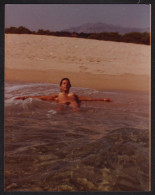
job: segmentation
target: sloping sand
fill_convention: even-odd
[[[93,40],[74,38],[61,37],[38,35],[24,35],[6,34],[5,41],[5,81],[43,82],[59,83],[62,77],[69,77],[73,86],[84,87],[109,90],[113,89],[136,90],[148,91],[150,86],[151,58],[151,46],[136,44]]]

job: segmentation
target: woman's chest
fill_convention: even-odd
[[[58,101],[59,103],[64,102],[64,103],[67,102],[71,102],[72,101],[72,97],[68,95],[60,94],[58,97]]]

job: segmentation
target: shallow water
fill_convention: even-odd
[[[83,102],[79,112],[74,112],[69,106],[64,106],[62,110],[58,111],[58,105],[54,102],[47,102],[35,99],[15,100],[17,96],[54,94],[59,92],[59,85],[43,83],[12,83],[10,82],[5,84],[5,185],[5,191],[145,191],[149,190],[149,94],[144,92],[106,91],[92,89],[71,87],[71,91],[82,96],[104,98],[110,97],[114,102]]]

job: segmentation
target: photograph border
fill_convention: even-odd
[[[155,89],[154,91],[155,81],[154,77],[155,75],[155,46],[154,48],[155,40],[154,41],[155,29],[153,25],[154,23],[155,25],[155,1],[153,0],[93,0],[95,1],[89,0],[35,0],[3,0],[5,1],[0,0],[0,194],[22,194],[26,193],[31,194],[42,194],[49,193],[53,195],[58,193],[64,195],[69,193],[74,194],[102,194],[128,194],[155,194],[155,129],[155,119],[155,109],[154,105],[155,95]],[[4,58],[5,52],[5,41],[4,43],[5,37],[5,4],[151,4],[151,191],[145,192],[132,192],[134,191],[128,192],[43,192],[5,192],[4,189],[4,100],[5,82],[4,84],[5,78],[5,56]]]

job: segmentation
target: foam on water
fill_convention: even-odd
[[[54,114],[58,113],[54,110],[49,110],[48,113]]]
[[[31,95],[31,96],[35,95],[42,95],[52,93],[58,93],[58,85],[54,84],[44,83],[27,83],[29,84],[21,83],[10,83],[10,82],[5,84],[5,96],[6,94],[8,98],[9,98],[13,96],[14,97],[28,95],[26,96]]]

